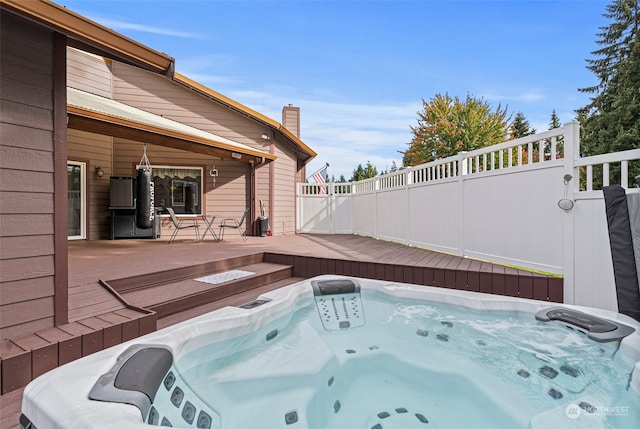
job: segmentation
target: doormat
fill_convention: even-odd
[[[240,270],[232,270],[228,271],[197,278],[194,280],[201,282],[215,285],[250,276],[256,273],[247,271]]]

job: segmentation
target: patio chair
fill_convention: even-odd
[[[219,227],[220,229],[219,233],[220,241],[224,240],[224,229],[237,229],[240,233],[244,241],[247,240],[245,232],[242,228],[249,211],[247,207],[239,219],[227,218],[222,220]]]
[[[172,235],[169,241],[169,244],[174,241],[177,235],[181,230],[191,228],[195,228],[196,237],[196,241],[199,242],[199,225],[196,219],[192,219],[193,223],[183,224],[188,219],[184,219],[178,220],[176,217],[174,210],[171,208],[166,208],[166,209],[170,216],[174,226],[174,230]]]

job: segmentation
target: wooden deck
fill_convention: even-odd
[[[255,299],[258,295],[283,284],[326,273],[381,279],[560,302],[562,298],[562,280],[512,268],[353,235],[291,235],[272,237],[248,237],[247,243],[229,233],[224,242],[205,241],[197,243],[187,236],[169,245],[167,239],[151,240],[79,241],[69,243],[69,324],[11,340],[9,347],[14,347],[14,360],[5,360],[4,356],[13,356],[4,343],[2,377],[10,371],[7,361],[17,368],[26,363],[21,359],[28,357],[33,376],[51,369],[49,364],[37,364],[42,354],[56,352],[52,348],[55,343],[60,364],[150,332],[227,305],[238,305]],[[264,268],[262,264],[279,264],[292,267],[289,280],[276,280],[263,286],[219,297],[199,307],[173,311],[160,301],[159,291],[170,299],[176,288],[184,292],[193,287],[191,273],[202,271],[207,266],[259,254],[262,259],[259,263],[251,257],[257,271]],[[22,388],[4,389],[0,400],[0,428],[18,428]],[[171,287],[136,289],[136,282],[160,282],[170,274],[177,277]],[[166,313],[156,319],[156,312],[144,308],[145,294],[153,296],[158,310]]]

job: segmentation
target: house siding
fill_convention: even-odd
[[[112,84],[111,61],[97,56],[91,55],[73,48],[67,48],[67,86],[74,88],[101,96],[111,98],[112,92]]]
[[[2,54],[0,58],[0,99],[2,115],[0,121],[0,339],[53,326],[54,320],[55,269],[54,256],[54,207],[53,72],[53,34],[2,11],[0,31]]]
[[[278,167],[275,171],[274,178],[274,221],[271,225],[273,234],[291,234],[295,233],[295,190],[296,164],[295,153],[277,144],[275,152],[278,157]]]
[[[120,63],[114,62],[113,67],[114,78],[113,83],[113,99],[138,108],[229,139],[262,150],[266,149],[264,144],[256,144],[262,134],[268,132],[268,128],[248,119],[244,116],[239,114],[200,95],[164,77]]]

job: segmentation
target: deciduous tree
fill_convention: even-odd
[[[438,94],[428,101],[423,100],[423,110],[418,112],[418,122],[416,126],[412,126],[413,140],[409,143],[409,147],[403,154],[403,165],[407,166],[416,165],[454,155],[462,151],[468,151],[503,142],[508,134],[508,124],[507,109],[499,105],[495,110],[483,99],[467,95],[465,100],[445,95]]]

